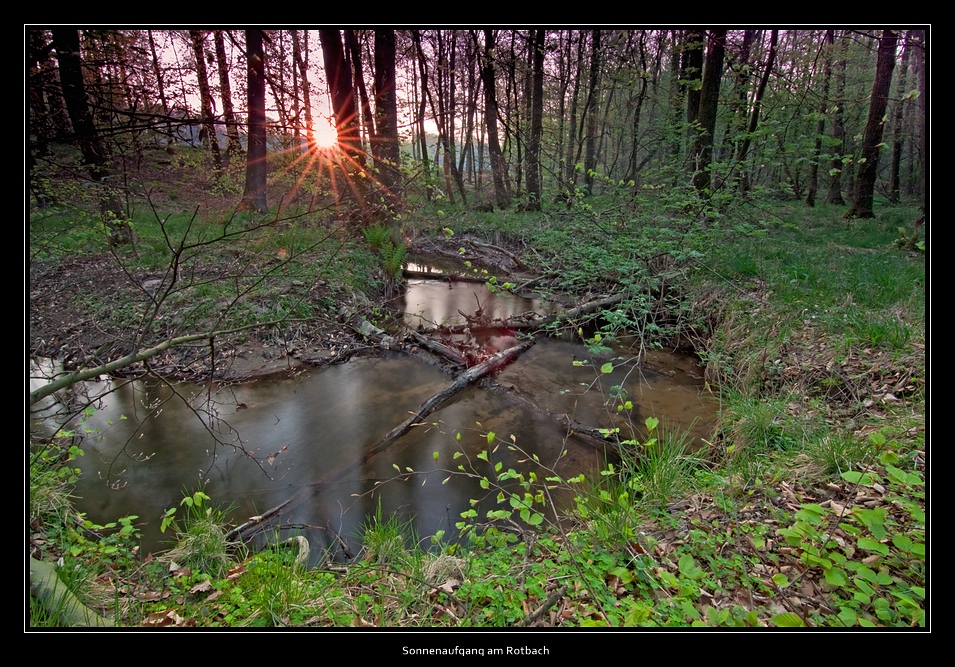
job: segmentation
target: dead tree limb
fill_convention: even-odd
[[[366,450],[360,462],[353,464],[347,468],[338,472],[330,481],[336,481],[345,474],[364,465],[368,460],[382,451],[453,397],[462,391],[469,385],[506,365],[532,346],[534,341],[530,339],[497,354],[464,372],[450,385],[427,400],[407,419]]]

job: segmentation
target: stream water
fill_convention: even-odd
[[[614,386],[622,387],[634,405],[633,422],[655,415],[671,428],[689,430],[691,441],[707,436],[715,407],[704,395],[693,360],[659,352],[640,365],[624,363],[626,348],[595,359],[582,344],[544,338],[495,376],[506,392],[471,386],[379,454],[367,457],[368,448],[454,379],[415,356],[402,353],[358,359],[322,370],[300,369],[297,374],[226,386],[103,381],[89,390],[113,388],[84,425],[92,432],[83,444],[82,475],[76,487],[76,507],[100,524],[133,513],[143,522],[143,551],[168,547],[158,529],[164,510],[178,505],[185,490],[194,490],[201,479],[214,502],[232,507],[231,517],[238,523],[291,499],[282,514],[282,523],[307,536],[315,554],[329,548],[339,558],[359,553],[361,526],[377,513],[407,522],[424,538],[444,529],[446,540],[454,540],[460,515],[477,498],[483,510],[497,507],[493,494],[481,488],[476,478],[453,473],[460,464],[489,476],[494,463],[524,471],[532,470],[531,454],[566,477],[598,468],[610,455],[592,439],[569,434],[553,418],[514,400],[515,393],[548,410],[596,428],[614,425],[617,413],[604,405]],[[412,281],[404,298],[409,316],[445,324],[481,303],[490,317],[506,317],[541,307],[540,303],[488,292],[483,285],[423,280]],[[488,446],[487,432],[494,431],[498,447],[487,463],[476,455]],[[613,374],[600,374],[597,368],[612,357],[617,359]]]

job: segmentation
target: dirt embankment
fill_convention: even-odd
[[[172,337],[211,330],[201,323],[189,321],[188,310],[192,304],[185,302],[179,307],[164,305],[149,328],[149,334],[142,335],[144,316],[150,306],[149,283],[160,278],[149,274],[134,276],[124,271],[111,257],[66,261],[56,265],[39,262],[31,263],[29,274],[28,351],[30,356],[55,359],[69,369],[99,365]],[[165,375],[181,379],[197,379],[213,376],[224,379],[237,379],[276,372],[305,363],[326,363],[345,353],[354,352],[361,344],[352,331],[336,321],[334,312],[310,322],[301,322],[281,330],[275,327],[256,328],[202,343],[175,347],[149,360],[149,367]],[[315,313],[322,313],[328,296],[320,287],[307,292]],[[215,269],[206,269],[206,280],[216,280]],[[141,373],[145,367],[138,365],[126,370],[130,374]],[[222,323],[216,328],[227,329],[230,324]]]
[[[229,321],[198,322],[189,315],[195,304],[190,299],[165,301],[151,316],[157,286],[162,284],[162,274],[128,272],[110,255],[52,262],[32,261],[29,268],[28,354],[32,357],[55,359],[67,368],[94,367],[174,337],[231,328]],[[350,295],[346,304],[328,284],[309,286],[279,286],[275,289],[295,289],[316,316],[311,321],[253,328],[200,343],[174,347],[147,361],[149,369],[177,379],[215,378],[233,380],[279,372],[305,364],[320,365],[341,361],[358,352],[376,347],[366,342],[362,335],[340,317],[344,306],[351,314],[384,306],[381,296]],[[476,240],[456,239],[454,245],[420,238],[411,250],[448,257],[459,263],[465,260],[502,276],[513,276],[524,268],[515,248],[511,250]],[[196,282],[211,283],[230,279],[226,269],[212,262],[201,267],[201,276],[192,276]],[[139,363],[123,372],[130,374],[142,373],[146,368]],[[462,259],[458,250],[465,240],[469,253]],[[256,305],[267,320],[267,303]]]

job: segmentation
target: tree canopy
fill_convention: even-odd
[[[757,189],[774,197],[812,200],[821,180],[831,202],[869,196],[869,188],[917,201],[924,195],[922,108],[925,62],[923,30],[564,29],[182,30],[27,29],[30,192],[38,207],[57,199],[42,174],[64,165],[54,145],[80,146],[89,179],[108,192],[100,199],[114,220],[123,218],[121,193],[103,183],[135,181],[135,156],[150,147],[206,146],[209,179],[230,179],[222,164],[244,150],[245,190],[243,204],[265,214],[264,183],[285,182],[280,202],[293,201],[297,191],[323,192],[337,214],[366,224],[393,220],[413,198],[442,196],[478,207],[545,207],[566,204],[603,193],[694,198],[718,207],[720,198]],[[265,167],[264,149],[271,155],[298,153],[305,157]],[[328,145],[325,121],[331,122],[338,141]],[[893,151],[883,151],[882,134],[893,137]],[[902,62],[894,78],[888,65]],[[117,179],[103,176],[118,168]]]

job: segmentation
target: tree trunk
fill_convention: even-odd
[[[224,30],[215,30],[214,35],[215,51],[220,84],[220,89],[223,108],[223,117],[226,127],[228,142],[227,156],[229,161],[240,155],[242,151],[232,98],[232,94],[229,73],[229,66],[225,49]]]
[[[576,35],[577,47],[576,67],[573,67],[574,76],[569,113],[569,121],[566,151],[564,179],[568,207],[573,202],[576,190],[577,168],[577,162],[579,158],[581,145],[578,136],[578,107],[580,92],[580,82],[584,47],[582,35],[577,31],[571,31],[571,35],[568,39],[568,59],[573,45],[574,38]]]
[[[543,121],[543,90],[544,56],[546,30],[542,28],[536,28],[533,43],[533,80],[530,136],[526,153],[527,163],[527,170],[528,210],[540,211],[541,207],[541,177],[540,150]]]
[[[704,62],[704,47],[706,43],[706,37],[704,31],[694,30],[687,30],[683,38],[683,49],[681,61],[681,80],[686,81],[684,85],[686,93],[686,120],[688,131],[694,136],[694,128],[699,118]]]
[[[420,31],[412,30],[411,35],[416,47],[415,53],[417,60],[420,86],[414,90],[417,94],[420,89],[420,97],[416,108],[417,112],[415,120],[417,128],[421,163],[426,186],[426,193],[429,201],[434,200],[434,192],[425,124],[425,118],[427,106],[427,95],[428,83],[427,68],[420,45]]]
[[[398,132],[398,117],[396,87],[396,46],[395,31],[391,29],[375,29],[374,93],[378,148],[373,150],[379,181],[386,192],[396,199],[400,192],[400,146]]]
[[[714,144],[718,102],[725,50],[726,30],[712,30],[709,37],[702,83],[698,119],[699,127],[694,144],[694,158],[695,162],[693,183],[697,191],[704,196],[708,196],[712,178],[710,169]]]
[[[220,153],[214,119],[213,106],[213,101],[209,85],[205,57],[204,44],[205,36],[201,30],[190,30],[189,32],[196,62],[196,69],[200,94],[201,113],[203,122],[203,129],[200,133],[200,139],[209,149],[213,158],[214,166],[217,172],[222,170],[222,161]]]
[[[884,127],[883,118],[886,111],[893,70],[895,65],[895,56],[898,39],[898,32],[890,29],[884,29],[879,42],[875,81],[873,85],[867,122],[864,131],[853,204],[846,216],[848,218],[874,218],[873,206],[874,188],[878,173],[878,162]]]
[[[496,87],[494,57],[494,31],[490,29],[484,29],[485,40],[484,55],[481,74],[485,95],[485,121],[487,132],[488,148],[495,191],[495,201],[498,208],[504,209],[509,206],[511,197],[507,183],[507,167],[498,137],[498,108],[496,98]]]
[[[301,40],[304,44],[304,50],[300,42],[298,31],[293,31],[293,51],[295,55],[295,67],[297,75],[301,77],[301,93],[303,100],[307,146],[307,150],[311,150],[314,146],[314,130],[311,105],[311,90],[308,75],[309,46],[308,37],[308,30],[303,30]]]
[[[925,211],[925,200],[926,152],[927,148],[926,141],[926,102],[927,98],[926,75],[925,30],[914,30],[912,36],[914,66],[916,73],[918,89],[918,95],[916,99],[917,138],[918,164],[919,168],[918,183],[918,194],[921,199],[920,206],[923,212],[923,218]]]
[[[811,163],[808,190],[805,202],[807,206],[814,208],[818,185],[818,171],[822,145],[822,139],[825,128],[825,120],[829,103],[829,89],[832,71],[831,63],[832,49],[834,42],[834,31],[830,29],[826,31],[822,47],[824,54],[824,76],[820,113],[820,117],[817,124],[813,155],[813,159]]]
[[[347,52],[350,56],[353,84],[352,89],[357,96],[361,106],[361,117],[364,123],[366,135],[370,146],[375,147],[377,130],[374,123],[374,116],[372,112],[370,101],[364,83],[363,69],[359,39],[354,30],[343,30],[343,35]],[[365,166],[364,152],[360,152],[361,164]]]
[[[754,96],[753,108],[743,141],[739,144],[739,152],[736,159],[737,163],[742,163],[748,153],[752,138],[757,128],[760,114],[762,101],[768,81],[774,66],[777,50],[778,30],[773,29],[771,35],[769,49],[769,53],[763,74]],[[745,174],[741,181],[741,190],[746,193],[750,187],[749,179]]]
[[[173,144],[173,134],[171,124],[169,120],[169,106],[165,91],[164,79],[158,57],[152,30],[147,30],[148,41],[150,49],[154,76],[156,77],[157,89],[165,120],[167,143],[167,150],[171,151]]]
[[[360,147],[360,136],[357,110],[350,71],[346,64],[341,36],[338,30],[332,29],[318,30],[323,53],[323,57],[336,126],[339,148],[346,162],[346,174],[353,175],[359,171],[363,163]]]
[[[267,171],[266,124],[265,104],[266,100],[265,59],[262,30],[245,30],[246,36],[248,90],[248,118],[249,130],[246,169],[246,180],[242,206],[263,215],[268,211],[266,196]]]
[[[596,168],[596,142],[598,125],[599,98],[602,67],[601,62],[600,39],[601,31],[597,29],[592,31],[590,77],[588,96],[585,110],[587,125],[587,130],[584,166],[584,177],[588,195],[593,194],[594,173]]]
[[[839,57],[835,60],[836,78],[836,89],[834,97],[834,109],[832,121],[832,135],[835,145],[833,149],[836,153],[831,163],[829,188],[827,196],[827,203],[844,206],[845,202],[842,193],[842,171],[845,166],[841,157],[845,151],[844,106],[846,71],[845,51],[847,38],[845,32],[839,42]]]
[[[136,237],[129,223],[123,203],[118,194],[109,184],[109,172],[106,151],[93,122],[93,115],[89,105],[82,68],[79,30],[52,29],[53,45],[56,50],[63,96],[74,134],[92,181],[101,188],[100,205],[103,222],[110,231],[110,244],[135,243]]]
[[[897,88],[897,99],[894,117],[893,132],[894,138],[891,165],[890,164],[889,197],[890,203],[897,204],[900,200],[900,164],[904,145],[905,125],[904,121],[906,102],[904,96],[907,84],[907,73],[911,49],[908,45],[908,38],[906,38],[900,65],[899,80]]]

